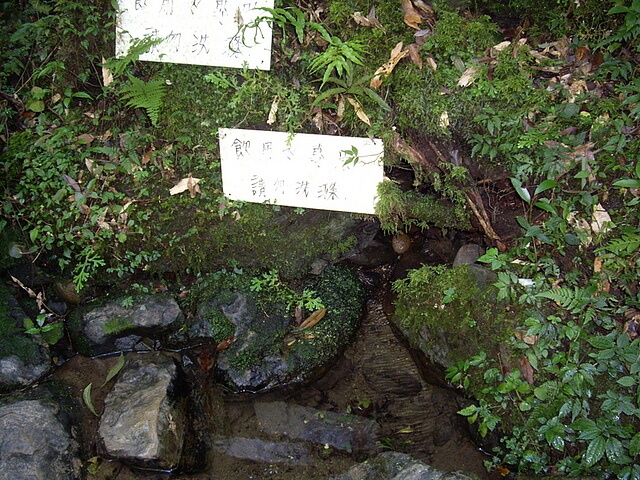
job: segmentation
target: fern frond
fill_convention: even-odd
[[[613,253],[617,254],[630,255],[636,250],[640,247],[640,235],[634,234],[624,234],[619,238],[612,239],[610,243],[603,248]]]
[[[586,305],[590,302],[590,295],[584,290],[577,287],[572,288],[562,287],[553,290],[549,290],[539,293],[536,297],[546,298],[552,300],[566,310],[572,313],[578,313],[583,310]]]
[[[126,105],[136,108],[144,108],[151,121],[153,126],[157,126],[159,112],[163,102],[163,98],[166,92],[166,83],[162,80],[153,80],[145,82],[133,76],[129,76],[129,84],[124,85],[121,89],[122,98],[128,101]]]

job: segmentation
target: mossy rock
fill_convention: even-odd
[[[326,315],[316,324],[304,329],[298,329],[293,311],[273,296],[251,290],[251,273],[222,273],[211,277],[198,288],[194,319],[188,329],[191,335],[213,338],[217,343],[232,336],[233,342],[219,352],[216,368],[217,380],[233,392],[262,392],[275,389],[303,385],[321,376],[350,343],[359,325],[364,310],[365,300],[364,290],[356,275],[347,268],[334,266],[326,269],[320,276],[305,283],[303,287],[314,291],[326,307]]]
[[[446,369],[459,361],[473,357],[483,351],[490,356],[510,356],[504,351],[508,339],[513,335],[518,317],[504,305],[496,301],[496,290],[491,284],[491,272],[477,265],[464,264],[453,268],[442,265],[436,266],[424,266],[409,272],[407,277],[394,282],[393,289],[396,294],[395,309],[390,319],[395,329],[399,331],[411,348],[420,353],[426,360],[425,364],[433,368],[428,380],[440,384],[446,384],[443,373]]]
[[[42,377],[49,369],[51,365],[48,348],[45,342],[38,336],[25,334],[24,320],[28,318],[9,291],[4,285],[0,285],[0,336],[1,340],[0,345],[0,393],[16,388],[28,385]]]

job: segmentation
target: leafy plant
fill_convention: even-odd
[[[308,311],[313,312],[324,308],[324,304],[320,298],[316,296],[316,292],[305,288],[302,293],[298,293],[280,280],[277,270],[272,270],[257,277],[251,278],[250,290],[259,293],[267,300],[283,303],[288,311],[295,309],[304,309]]]
[[[127,106],[131,106],[135,108],[144,108],[153,126],[157,126],[159,113],[162,106],[164,96],[166,92],[167,86],[164,80],[159,79],[146,82],[130,75],[128,78],[129,82],[121,87],[120,91],[123,99],[127,101]]]

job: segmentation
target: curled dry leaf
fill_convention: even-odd
[[[438,70],[437,69],[437,64],[433,58],[429,54],[426,58],[426,62],[429,67],[434,71]]]
[[[407,49],[409,57],[413,63],[417,65],[421,70],[423,66],[423,62],[419,52],[420,52],[421,48],[420,46],[415,43],[408,45]]]
[[[519,369],[522,376],[529,384],[534,384],[534,371],[528,359],[524,356],[519,359]]]
[[[361,120],[368,125],[371,126],[371,124],[370,120],[364,111],[360,103],[356,100],[350,97],[347,97],[347,99],[352,106],[354,107],[356,114],[360,120]]]
[[[415,7],[411,0],[401,0],[402,8],[404,16],[404,23],[410,27],[418,30],[420,29],[419,25],[423,20],[418,11]]]
[[[408,50],[403,50],[403,42],[399,42],[392,51],[390,55],[390,60],[382,66],[375,71],[374,76],[370,82],[370,87],[375,89],[381,86],[382,82],[382,78],[386,77],[391,74],[398,62],[408,54]]]
[[[462,87],[466,87],[470,85],[474,82],[478,75],[480,71],[477,66],[471,66],[465,70],[458,82],[458,86]]]
[[[592,220],[590,225],[591,229],[594,234],[604,233],[610,229],[613,224],[610,216],[603,206],[599,202],[594,211],[592,216]]]
[[[279,96],[275,96],[270,109],[267,122],[268,125],[271,125],[276,122],[278,107],[279,100]]]
[[[375,16],[375,6],[372,6],[370,11],[367,17],[363,16],[361,12],[355,12],[353,15],[355,22],[360,25],[368,27],[377,28],[381,30],[386,33],[386,30]]]
[[[299,331],[307,329],[312,327],[318,323],[319,321],[323,319],[327,312],[327,308],[323,308],[312,313],[307,319],[302,322],[298,328],[293,331]]]
[[[107,87],[113,82],[113,75],[110,69],[106,68],[104,65],[106,61],[104,57],[102,57],[102,74],[103,84],[106,88]]]
[[[201,192],[198,183],[202,180],[194,177],[193,178],[191,174],[186,178],[181,179],[180,182],[170,189],[170,194],[175,195],[183,192],[189,190],[191,198],[195,198],[196,194]]]

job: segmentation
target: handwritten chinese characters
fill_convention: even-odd
[[[262,7],[273,8],[273,0],[118,0],[119,8],[116,32],[116,56],[122,56],[126,54],[133,40],[148,37],[164,40],[139,58],[143,60],[202,65],[242,68],[246,64],[250,68],[270,70],[271,43],[272,30],[266,21],[260,23],[259,28],[247,28],[244,34],[239,34],[239,26],[251,24],[257,17],[266,15],[264,11],[255,9]]]
[[[382,141],[377,139],[301,134],[292,135],[280,132],[231,129],[220,129],[220,146],[224,194],[231,199],[299,207],[372,214],[375,206],[378,185],[383,179],[382,155],[384,150]],[[358,161],[343,165],[349,157],[344,150],[353,151],[354,146],[357,151]]]

